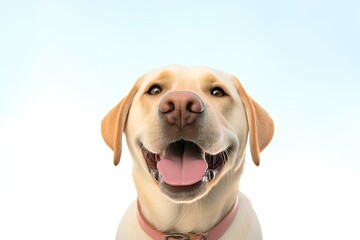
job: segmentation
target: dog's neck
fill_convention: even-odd
[[[141,207],[139,201],[137,203],[137,216],[138,222],[141,227],[146,234],[150,237],[155,240],[170,239],[179,239],[177,238],[186,239],[200,240],[205,239],[219,239],[228,229],[232,224],[237,214],[239,206],[238,196],[236,200],[232,207],[222,219],[214,226],[209,229],[205,232],[195,234],[193,233],[185,233],[187,234],[182,233],[168,232],[164,233],[159,231],[146,220],[142,213]]]
[[[142,191],[138,191],[138,200],[142,210],[142,213],[147,221],[158,230],[164,232],[197,233],[206,232],[211,227],[218,223],[230,210],[234,206],[238,193],[238,187],[220,188],[215,187],[205,196],[193,202],[187,203],[177,203],[171,200],[155,188],[148,188],[143,185]],[[148,197],[150,193],[153,197]]]
[[[206,232],[209,230],[209,226],[213,226],[217,223],[229,212],[236,202],[237,192],[230,195],[226,201],[215,201],[211,197],[202,199],[192,203],[187,203],[177,204],[170,201],[166,202],[162,201],[150,205],[144,204],[139,198],[139,205],[141,205],[142,213],[147,221],[158,230],[163,232],[198,233]]]

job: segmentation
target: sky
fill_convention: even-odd
[[[265,239],[360,239],[358,228],[360,212],[359,202],[360,164],[358,150],[360,130],[360,3],[356,1],[295,0],[291,1],[218,1],[210,0],[89,1],[5,1],[0,4],[0,239],[114,239],[117,226],[123,213],[136,196],[131,177],[131,160],[126,148],[119,166],[113,167],[111,152],[101,138],[100,121],[110,109],[125,96],[138,77],[150,70],[171,64],[181,64],[187,66],[207,66],[225,71],[238,77],[249,94],[269,112],[275,123],[274,139],[262,154],[260,167],[255,167],[248,158],[240,188],[251,200],[260,220]]]

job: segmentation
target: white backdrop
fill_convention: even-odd
[[[103,116],[125,95],[137,78],[145,72],[154,68],[174,63],[190,66],[203,65],[221,69],[239,77],[247,90],[273,117],[276,127],[274,139],[262,155],[260,167],[255,167],[249,158],[241,182],[241,190],[251,199],[261,222],[265,239],[360,239],[358,228],[360,169],[358,151],[360,111],[359,48],[360,4],[354,1],[269,1],[171,1],[153,0],[144,2],[136,1],[85,2],[79,1],[2,1],[0,7],[0,239],[113,239],[122,214],[136,196],[131,177],[131,161],[126,149],[118,167],[112,166],[112,154],[101,138],[100,123]]]

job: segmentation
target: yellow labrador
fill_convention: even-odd
[[[256,215],[248,199],[238,191],[240,178],[244,164],[245,147],[249,136],[250,149],[253,162],[259,166],[259,154],[271,141],[274,130],[273,122],[268,113],[255,102],[246,92],[238,80],[233,76],[223,72],[201,67],[191,68],[175,65],[152,71],[143,76],[138,80],[125,98],[106,115],[102,122],[102,134],[106,143],[114,152],[114,162],[116,166],[120,161],[122,146],[122,133],[125,133],[129,150],[133,159],[133,176],[139,198],[128,208],[119,225],[116,239],[128,240],[133,239],[207,239],[211,240],[220,239],[232,240],[237,239],[262,239],[261,229]]]

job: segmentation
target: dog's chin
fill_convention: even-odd
[[[144,158],[148,168],[149,173],[161,191],[163,193],[169,198],[173,201],[185,203],[186,202],[192,202],[206,195],[210,190],[211,186],[215,185],[220,178],[223,172],[224,166],[227,162],[230,152],[230,147],[224,150],[217,154],[213,155],[209,154],[204,151],[197,145],[195,143],[182,140],[169,144],[166,148],[166,152],[170,148],[176,148],[179,144],[183,144],[185,142],[189,143],[194,146],[194,151],[198,151],[198,155],[202,156],[207,165],[207,169],[202,176],[198,181],[190,184],[182,185],[170,184],[165,181],[158,168],[158,163],[164,154],[165,150],[160,153],[153,153],[149,151],[146,147],[142,145],[141,148]],[[177,150],[169,150],[175,153],[179,151]]]
[[[208,192],[207,190],[208,188],[208,183],[204,181],[200,181],[190,186],[171,186],[164,182],[159,182],[159,187],[162,193],[163,193],[169,198],[173,201],[181,203],[187,203],[192,202],[200,198]]]

